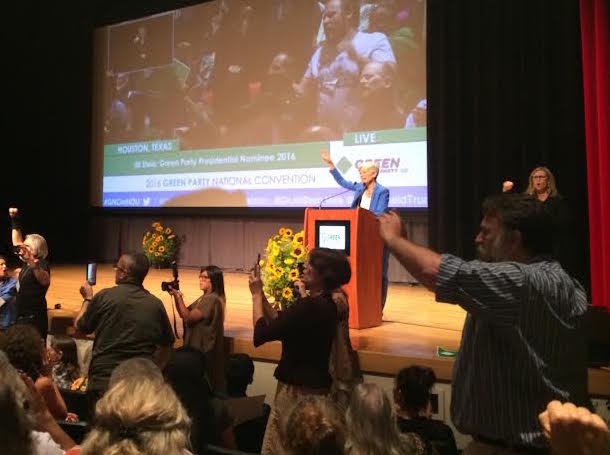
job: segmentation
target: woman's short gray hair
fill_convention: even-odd
[[[45,259],[48,255],[48,247],[45,238],[38,234],[30,234],[25,237],[26,242],[29,238],[32,248],[32,253],[36,259]]]
[[[376,162],[372,161],[365,161],[360,165],[360,169],[366,170],[373,169],[374,169],[376,173],[376,177],[378,175],[380,170],[379,166]]]

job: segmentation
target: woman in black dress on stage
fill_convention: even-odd
[[[23,263],[18,279],[19,284],[16,298],[17,308],[17,322],[32,325],[38,330],[43,340],[46,340],[48,329],[46,294],[50,284],[50,269],[47,261],[48,251],[46,240],[38,234],[29,234],[23,238],[18,209],[10,207],[9,212],[12,228],[12,241],[16,251]]]

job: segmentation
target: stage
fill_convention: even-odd
[[[426,365],[434,369],[439,381],[450,382],[453,358],[438,358],[437,351],[438,347],[451,350],[458,350],[465,313],[459,306],[435,303],[433,294],[421,286],[390,284],[381,327],[351,331],[350,335],[353,346],[358,352],[362,370],[374,375],[394,375],[400,368],[413,364]],[[281,348],[280,343],[270,343],[255,349],[252,343],[252,306],[246,273],[225,273],[225,289],[227,297],[225,324],[225,336],[231,352],[244,352],[256,359],[266,361],[278,361]],[[85,265],[57,265],[52,268],[50,288],[47,295],[49,317],[75,315],[81,306],[82,298],[79,293],[79,287],[85,280]],[[173,322],[173,312],[169,295],[161,291],[161,281],[171,281],[171,269],[151,269],[144,283],[145,288],[160,298],[165,305],[169,318]],[[194,268],[180,268],[180,285],[187,305],[201,295],[198,285],[199,270]],[[593,396],[610,396],[610,372],[589,368],[589,390]],[[94,292],[114,285],[114,271],[111,265],[99,265]],[[61,310],[53,310],[56,303],[61,304]],[[179,330],[182,322],[176,312]]]

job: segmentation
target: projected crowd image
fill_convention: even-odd
[[[154,141],[172,141],[172,145],[157,145],[178,152],[284,144],[343,141],[346,133],[421,128],[426,126],[425,49],[425,2],[420,0],[326,0],[219,0],[115,25],[104,28],[103,138],[103,144],[133,144]],[[143,167],[133,163],[135,171]]]

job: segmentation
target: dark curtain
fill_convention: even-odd
[[[610,140],[609,135],[610,113],[610,51],[608,21],[608,3],[603,0],[580,0],[585,108],[590,225],[592,304],[610,310],[610,253],[610,190],[608,186],[608,178],[610,174]]]
[[[509,1],[465,0],[460,1],[428,0],[428,108],[430,239],[432,248],[470,258],[474,256],[473,240],[478,228],[481,202],[487,195],[500,192],[502,180],[514,180],[518,192],[526,189],[529,172],[538,165],[548,166],[556,177],[560,193],[565,196],[571,208],[573,252],[568,269],[588,287],[587,208],[584,128],[578,1],[570,0],[513,0]]]

